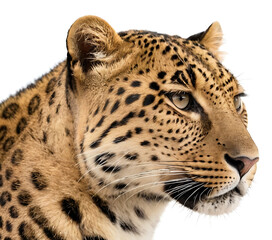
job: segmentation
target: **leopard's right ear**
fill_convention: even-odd
[[[214,56],[218,58],[218,60],[222,60],[223,56],[223,54],[219,49],[222,44],[223,38],[223,33],[220,25],[218,22],[214,22],[209,26],[207,30],[193,35],[187,38],[188,40],[197,41],[204,45],[206,48],[214,54]]]
[[[67,38],[67,47],[68,53],[67,62],[69,67],[73,68],[73,66],[79,63],[82,73],[86,73],[91,70],[97,65],[109,62],[112,57],[111,57],[118,49],[118,47],[124,42],[121,38],[113,29],[107,22],[100,18],[95,16],[86,16],[80,18],[73,24],[69,30]]]

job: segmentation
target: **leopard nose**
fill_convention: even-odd
[[[241,178],[258,162],[259,158],[260,157],[257,157],[253,159],[247,158],[249,157],[244,156],[233,158],[227,154],[224,155],[225,159],[228,164],[234,167],[238,170],[239,173]]]

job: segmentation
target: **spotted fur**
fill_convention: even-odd
[[[204,32],[185,38],[146,31],[128,31],[117,34],[108,23],[97,17],[87,16],[77,20],[70,28],[67,39],[67,59],[33,84],[0,104],[0,239],[103,240],[124,240],[151,239],[156,225],[167,203],[172,199],[195,211],[212,215],[226,213],[234,209],[251,184],[256,170],[258,151],[247,130],[247,115],[244,104],[239,100],[244,91],[235,78],[222,64],[219,49],[222,39],[220,24],[214,23]]]

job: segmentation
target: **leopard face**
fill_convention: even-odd
[[[212,24],[206,31],[184,39],[179,37],[143,31],[129,31],[118,34],[102,19],[91,17],[84,17],[75,22],[70,29],[67,40],[68,52],[68,65],[69,91],[67,100],[71,107],[76,124],[76,145],[82,177],[86,179],[94,193],[113,200],[138,196],[164,201],[174,199],[189,208],[199,212],[214,215],[230,212],[236,207],[241,197],[245,195],[253,179],[258,159],[258,150],[247,130],[247,115],[245,106],[241,100],[244,91],[235,78],[221,63],[219,48],[222,37],[221,27],[218,23]]]

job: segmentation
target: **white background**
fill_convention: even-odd
[[[254,183],[247,196],[243,199],[239,208],[230,214],[218,217],[211,217],[193,213],[176,204],[171,204],[163,216],[154,237],[155,240],[170,239],[218,239],[222,240],[249,239],[272,239],[272,203],[271,194],[272,190],[271,181],[272,177],[271,142],[272,133],[271,128],[271,105],[272,94],[271,90],[272,52],[272,23],[271,2],[262,0],[254,1],[232,0],[222,1],[195,0],[179,1],[150,1],[146,0],[120,1],[116,0],[110,1],[93,0],[85,1],[76,0],[72,1],[0,1],[0,101],[39,77],[66,57],[65,43],[67,31],[72,23],[79,17],[86,15],[96,15],[102,17],[112,25],[117,32],[130,29],[141,29],[179,35],[185,37],[204,30],[214,21],[219,21],[223,29],[225,42],[221,49],[227,52],[223,63],[235,75],[245,88],[248,96],[245,100],[249,115],[249,130],[259,148],[260,154],[260,160],[256,177]]]

